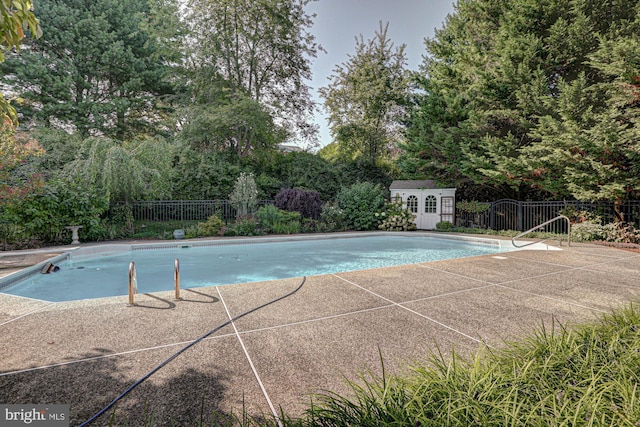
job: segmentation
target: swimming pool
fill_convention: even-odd
[[[173,289],[174,260],[179,258],[181,288],[189,288],[271,280],[351,271],[503,252],[514,249],[489,239],[468,241],[409,234],[400,235],[389,234],[345,236],[340,238],[268,239],[249,239],[202,242],[185,242],[155,245],[120,246],[121,249],[94,253],[86,249],[71,253],[66,259],[55,263],[61,270],[50,274],[35,273],[1,290],[8,294],[56,302],[124,295],[128,294],[128,268],[131,261],[135,262],[139,294]]]

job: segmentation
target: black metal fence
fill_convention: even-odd
[[[610,202],[555,201],[524,202],[508,199],[504,199],[486,204],[486,210],[479,212],[464,212],[458,209],[456,211],[456,226],[487,228],[495,230],[509,230],[524,231],[530,229],[563,213],[573,210],[590,212],[600,217],[606,223],[614,222],[616,218],[614,203]],[[618,207],[623,216],[624,221],[632,223],[640,228],[640,200],[626,202]],[[559,233],[566,233],[566,222],[558,221],[548,225],[545,231]]]
[[[504,199],[485,204],[486,209],[479,212],[466,212],[456,208],[456,225],[465,227],[486,228],[497,230],[510,230],[525,231],[553,218],[570,208],[579,211],[587,211],[600,216],[606,224],[615,220],[614,204],[609,202],[553,201],[525,202],[508,199]],[[165,200],[163,201],[138,201],[131,204],[134,220],[139,221],[159,222],[174,221],[204,221],[210,216],[216,214],[227,223],[233,222],[236,217],[236,211],[227,200]],[[640,228],[640,200],[626,202],[618,207],[626,220]],[[546,231],[560,233],[566,233],[566,222],[558,221],[548,225]],[[257,205],[273,204],[274,200],[260,200]]]
[[[139,221],[159,222],[174,221],[182,222],[195,221],[204,221],[213,214],[217,215],[227,223],[235,221],[237,210],[230,204],[229,200],[163,200],[161,201],[137,201],[130,204],[134,220]],[[273,200],[262,200],[258,202],[258,207],[267,204],[273,204]]]

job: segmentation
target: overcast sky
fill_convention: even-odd
[[[316,37],[317,42],[324,47],[327,53],[320,53],[313,61],[312,93],[316,101],[321,102],[316,90],[328,84],[328,79],[336,65],[345,63],[348,59],[347,55],[355,52],[355,37],[362,34],[365,41],[373,38],[380,22],[389,23],[388,36],[396,47],[405,43],[409,69],[416,70],[422,61],[422,55],[425,54],[424,39],[433,37],[435,29],[442,28],[446,16],[454,11],[453,4],[455,0],[320,0],[309,4],[308,11],[317,15],[311,31]],[[319,137],[321,146],[327,145],[331,140],[325,114],[321,107],[322,112],[315,117],[320,129]]]

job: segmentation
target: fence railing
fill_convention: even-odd
[[[525,202],[508,199],[487,203],[486,211],[475,213],[464,212],[456,208],[456,225],[465,227],[488,228],[495,230],[511,230],[522,231],[530,229],[555,217],[562,211],[566,213],[566,208],[572,208],[579,211],[587,211],[601,217],[605,223],[614,221],[616,216],[613,202],[552,201]],[[130,204],[135,221],[156,221],[160,222],[169,221],[204,221],[210,216],[216,214],[227,223],[233,222],[236,217],[236,211],[227,200],[166,200],[162,201],[137,201]],[[640,200],[626,202],[618,207],[623,216],[625,221],[633,223],[640,228]],[[558,233],[567,233],[565,222],[556,222],[548,226],[546,231]],[[274,200],[260,200],[257,205],[273,204]]]
[[[615,205],[611,202],[554,201],[525,202],[508,199],[487,203],[487,209],[483,212],[473,213],[456,210],[456,226],[487,228],[495,230],[511,230],[522,231],[530,229],[555,217],[562,212],[568,213],[566,209],[571,208],[577,211],[587,211],[600,216],[605,223],[614,222],[616,218]],[[619,210],[625,221],[640,226],[640,199],[626,202],[618,206]],[[545,231],[557,233],[566,233],[566,222],[557,222],[549,225]]]
[[[227,223],[235,221],[237,210],[232,206],[228,200],[163,200],[161,201],[137,201],[130,204],[134,220],[139,221],[152,221],[156,222],[175,221],[181,222],[194,221],[204,221],[213,214],[217,215]],[[258,202],[258,207],[267,204],[273,204],[273,200],[262,200]]]

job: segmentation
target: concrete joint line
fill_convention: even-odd
[[[480,279],[469,276],[466,276],[462,274],[456,273],[450,271],[439,269],[429,265],[420,264],[416,264],[420,267],[440,272],[457,277],[463,278],[475,281],[486,284],[487,285],[494,285],[495,283]]]
[[[57,304],[55,303],[51,303],[44,306],[38,308],[29,312],[25,313],[14,318],[6,321],[2,323],[0,323],[0,327],[15,321],[31,315],[41,311],[51,306]]]
[[[608,313],[608,311],[568,301],[561,299],[535,293],[535,292],[526,291],[521,289],[509,287],[501,284],[494,285],[495,286],[526,294],[538,297],[552,301],[559,302],[573,306],[582,308],[603,313]]]
[[[149,347],[102,355],[67,361],[46,365],[24,369],[1,373],[0,372],[0,377],[23,373],[52,368],[69,365],[114,357],[156,350],[176,346],[183,346],[192,342],[193,340],[172,343]],[[205,338],[204,341],[235,335],[233,334],[225,334],[217,336]]]
[[[388,308],[396,306],[396,304],[388,304],[377,307],[347,312],[334,315],[326,316],[295,322],[289,323],[268,327],[249,330],[239,332],[241,335],[272,330],[312,323],[344,317]]]
[[[219,298],[222,303],[226,313],[229,319],[234,330],[236,336],[241,346],[247,360],[262,392],[276,421],[277,421],[279,427],[283,427],[282,421],[278,415],[266,389],[254,364],[235,324],[223,297],[220,292],[219,287],[216,288]]]
[[[466,334],[465,333],[454,328],[416,311],[409,308],[399,303],[393,301],[385,297],[363,287],[347,279],[341,277],[336,274],[331,274],[334,276],[350,284],[375,296],[389,302],[394,305],[413,314],[423,318],[432,322],[438,325],[463,336],[474,341],[490,348],[494,348],[484,341]]]

